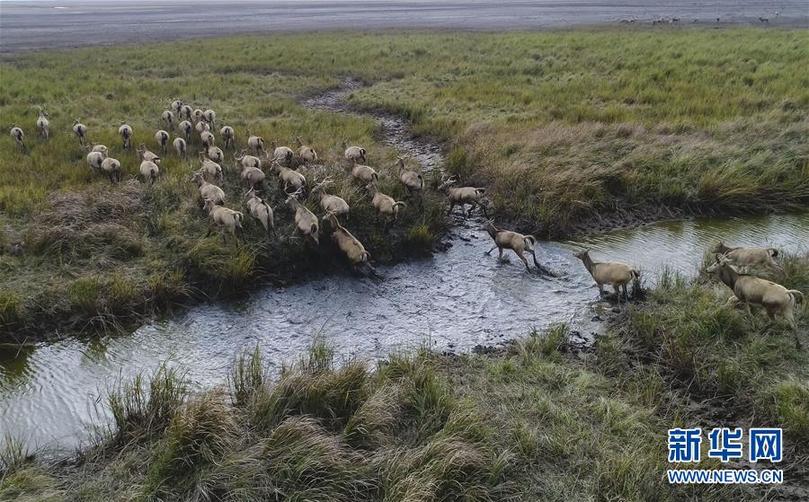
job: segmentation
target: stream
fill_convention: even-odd
[[[259,345],[272,371],[301,355],[317,337],[329,343],[340,357],[356,357],[371,360],[422,346],[459,352],[501,343],[563,321],[588,340],[604,326],[595,313],[603,306],[593,281],[571,251],[577,246],[588,246],[595,260],[623,260],[641,269],[646,287],[652,285],[664,267],[693,277],[706,250],[721,238],[730,244],[765,245],[793,252],[806,251],[809,240],[809,216],[783,215],[748,218],[696,219],[658,223],[591,236],[577,242],[538,242],[537,259],[561,275],[554,279],[526,273],[522,263],[513,256],[503,262],[484,254],[492,245],[478,218],[462,219],[459,210],[447,237],[450,247],[430,258],[377,268],[384,281],[337,274],[284,287],[267,287],[238,302],[197,305],[169,319],[148,323],[131,334],[91,340],[66,339],[0,355],[0,447],[7,433],[33,448],[68,449],[81,445],[90,427],[108,421],[103,399],[109,389],[141,372],[151,373],[162,362],[183,369],[193,386],[200,389],[225,382],[236,355]],[[443,160],[440,146],[409,136],[405,121],[389,115],[376,115],[385,141],[420,162],[425,171],[439,167]],[[308,106],[348,114],[344,97],[356,84],[350,81],[341,88],[304,101]]]

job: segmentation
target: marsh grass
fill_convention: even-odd
[[[23,467],[33,455],[22,441],[9,435],[5,435],[3,439],[5,445],[0,450],[0,478],[4,478]]]
[[[564,235],[581,228],[606,227],[631,217],[660,217],[670,214],[720,214],[761,212],[805,207],[809,201],[809,174],[806,113],[809,100],[804,79],[791,69],[808,63],[807,36],[804,31],[722,30],[599,30],[541,33],[513,33],[494,35],[433,35],[424,56],[430,63],[356,93],[355,100],[367,107],[379,107],[409,117],[417,131],[451,141],[447,168],[471,184],[487,184],[499,218],[510,219],[526,229],[552,236]],[[391,44],[390,52],[410,61],[405,48]]]
[[[165,433],[156,446],[156,451],[150,462],[146,476],[144,491],[155,497],[176,499],[185,495],[192,499],[207,500],[215,497],[206,479],[208,471],[218,466],[226,453],[235,447],[240,432],[235,414],[225,402],[225,397],[219,392],[209,392],[195,398],[174,411]]]
[[[112,438],[113,444],[117,444],[151,438],[163,432],[187,397],[188,387],[184,377],[174,369],[162,365],[150,378],[143,374],[139,374],[130,382],[121,382],[118,388],[111,391],[107,399],[107,406],[111,413],[113,421]]]
[[[258,392],[262,390],[269,376],[264,367],[261,353],[258,346],[250,353],[242,353],[236,359],[229,379],[230,391],[235,406],[245,406]]]
[[[333,501],[374,500],[450,500],[495,501],[511,495],[513,487],[504,481],[511,455],[493,444],[494,431],[482,421],[472,405],[455,398],[427,355],[399,356],[374,372],[356,360],[336,366],[332,350],[317,343],[306,356],[270,379],[257,351],[245,353],[235,361],[230,393],[221,388],[191,396],[178,374],[161,367],[148,382],[144,376],[120,387],[109,401],[114,417],[113,434],[77,459],[49,466],[30,461],[21,472],[42,472],[42,479],[32,483],[29,493],[35,496],[57,487],[65,496],[89,501],[128,498],[184,500],[310,500]],[[0,483],[0,497],[17,493],[15,485]]]
[[[128,64],[104,50],[92,49],[56,54],[27,54],[0,62],[0,113],[5,120],[23,123],[30,140],[30,153],[19,153],[0,140],[0,318],[0,339],[18,344],[24,335],[40,337],[52,326],[62,332],[122,328],[146,315],[200,298],[242,294],[269,279],[291,279],[310,273],[348,268],[325,233],[320,248],[309,246],[293,236],[292,213],[288,210],[274,174],[269,173],[263,196],[276,211],[277,235],[269,241],[259,224],[246,215],[244,241],[224,243],[217,234],[206,237],[209,225],[189,177],[197,165],[198,139],[190,141],[188,162],[169,152],[163,155],[160,183],[148,187],[138,180],[136,154],[124,151],[116,128],[124,120],[135,128],[134,146],[143,143],[158,152],[152,136],[156,129],[165,127],[158,118],[174,96],[217,111],[219,124],[229,124],[237,130],[237,148],[245,147],[248,131],[280,144],[292,144],[298,135],[316,147],[324,165],[301,169],[312,184],[330,175],[337,181],[329,190],[343,195],[354,208],[346,226],[365,243],[375,260],[383,262],[429,252],[445,225],[438,195],[426,194],[422,208],[410,207],[390,232],[384,232],[363,190],[346,179],[342,167],[341,140],[363,144],[383,178],[383,189],[400,199],[404,194],[395,181],[395,151],[377,141],[377,127],[374,119],[305,109],[296,100],[333,86],[343,77],[337,66],[302,72],[283,50],[268,60],[263,56],[280,46],[246,38],[223,40],[207,62],[192,55],[208,44],[180,43],[165,60],[158,46],[110,49],[127,55]],[[90,142],[105,144],[122,163],[124,181],[116,186],[91,172],[70,127],[75,117],[88,125]],[[228,206],[244,212],[244,187],[229,150],[223,163]],[[52,138],[46,143],[37,139],[32,125],[39,105],[50,112]],[[24,256],[7,255],[12,242],[24,242]],[[322,213],[314,200],[306,203],[318,214]],[[297,42],[287,38],[282,44],[293,48]],[[274,61],[265,66],[254,61]]]
[[[692,489],[668,485],[663,476],[666,467],[665,432],[670,419],[657,413],[655,407],[642,402],[635,390],[616,385],[616,379],[604,374],[588,362],[571,358],[563,342],[568,332],[564,326],[557,326],[548,333],[534,333],[512,345],[510,349],[491,356],[469,355],[440,360],[440,373],[446,375],[456,393],[465,399],[475,402],[487,422],[499,424],[496,445],[508,449],[512,456],[507,468],[506,479],[513,481],[516,500],[559,500],[712,500],[743,499],[745,491],[733,488],[696,487]]]
[[[630,387],[639,387],[648,383],[646,400],[667,406],[665,399],[655,399],[655,395],[663,396],[669,390],[699,402],[714,403],[709,411],[731,419],[754,420],[783,427],[792,443],[809,445],[806,425],[809,418],[809,389],[807,385],[809,358],[806,351],[808,318],[806,305],[797,305],[796,312],[797,329],[793,330],[782,320],[770,321],[762,311],[754,309],[752,313],[726,306],[725,301],[732,293],[722,284],[702,278],[693,282],[671,275],[653,291],[647,303],[628,312],[620,327],[609,336],[598,341],[599,366],[605,373],[623,378]],[[806,291],[809,286],[809,261],[805,255],[785,255],[781,260],[788,275],[777,279],[788,288]]]

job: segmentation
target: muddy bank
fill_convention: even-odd
[[[570,231],[564,235],[549,235],[545,232],[548,238],[560,238],[581,239],[593,234],[605,233],[616,230],[627,230],[658,222],[674,222],[680,220],[699,218],[735,218],[739,219],[754,218],[771,214],[790,214],[788,212],[763,209],[758,212],[737,212],[729,209],[721,210],[690,205],[686,207],[675,207],[662,204],[646,205],[631,205],[618,202],[615,210],[601,215],[596,213],[591,216],[573,225]],[[796,209],[792,214],[801,215],[803,211]],[[544,232],[540,229],[536,233],[541,236]],[[530,222],[523,222],[524,225],[531,226]]]
[[[569,237],[574,239],[583,237],[587,235],[606,232],[619,229],[630,229],[656,222],[675,221],[690,218],[710,218],[714,217],[751,216],[743,214],[736,215],[731,212],[718,212],[713,210],[690,206],[685,208],[668,206],[661,204],[651,205],[629,206],[624,207],[619,203],[617,208],[611,212],[601,215],[597,213],[573,225],[569,233]],[[567,237],[565,236],[556,235],[548,237],[554,238]],[[766,214],[766,210],[761,212]]]
[[[0,53],[131,43],[138,43],[240,34],[262,34],[336,30],[426,29],[498,31],[507,30],[530,30],[601,24],[711,25],[808,26],[809,18],[805,2],[798,0],[785,0],[775,4],[759,0],[725,0],[707,3],[678,1],[643,0],[633,3],[610,0],[595,3],[509,0],[498,2],[483,0],[469,2],[458,0],[443,0],[436,2],[408,1],[355,0],[337,2],[314,0],[296,2],[281,0],[223,2],[173,0],[165,2],[66,0],[67,1],[3,2],[0,18]],[[111,30],[87,30],[89,20],[99,26],[116,26]]]
[[[359,79],[348,77],[342,81],[340,85],[324,92],[309,96],[302,96],[300,100],[303,105],[309,108],[322,110],[337,113],[348,113],[358,115],[372,116],[379,124],[379,141],[393,147],[401,153],[416,161],[420,164],[423,173],[429,173],[441,168],[444,161],[444,147],[433,138],[422,136],[414,136],[410,131],[409,125],[404,118],[378,110],[368,109],[358,109],[352,106],[348,99],[350,94],[368,85]]]

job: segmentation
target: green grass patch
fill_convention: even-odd
[[[703,412],[751,423],[782,426],[792,444],[809,445],[807,430],[807,397],[809,393],[808,317],[805,304],[796,307],[797,330],[793,330],[783,320],[770,321],[764,313],[754,309],[752,313],[725,305],[732,292],[721,283],[704,279],[695,282],[669,277],[653,290],[647,302],[631,309],[610,335],[598,341],[599,366],[603,372],[625,380],[627,386],[640,392],[645,385],[644,398],[664,408],[669,405],[664,395],[679,394],[699,402],[712,403]],[[778,280],[788,288],[809,291],[809,257],[792,255],[783,257],[784,266],[792,272]]]

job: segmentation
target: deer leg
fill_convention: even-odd
[[[536,256],[535,250],[532,249],[530,252],[531,252],[535,265],[538,269],[542,269],[543,268],[539,263]]]
[[[617,284],[613,284],[613,288],[617,299],[619,303],[622,301],[622,297],[620,293],[620,289],[618,285]]]
[[[556,274],[538,262],[534,249],[530,251],[533,257],[534,262],[537,269],[540,274],[545,274],[549,276],[555,277]]]
[[[484,254],[489,255],[490,255],[492,251],[496,248],[497,248],[497,245],[495,245]]]
[[[516,250],[513,250],[514,252],[520,259],[524,264],[526,268],[526,270],[530,272],[530,268],[527,260],[523,254],[523,253]]]
[[[784,317],[793,329],[797,328],[796,327],[796,322],[795,322],[793,310],[788,306],[787,307],[783,313]]]

